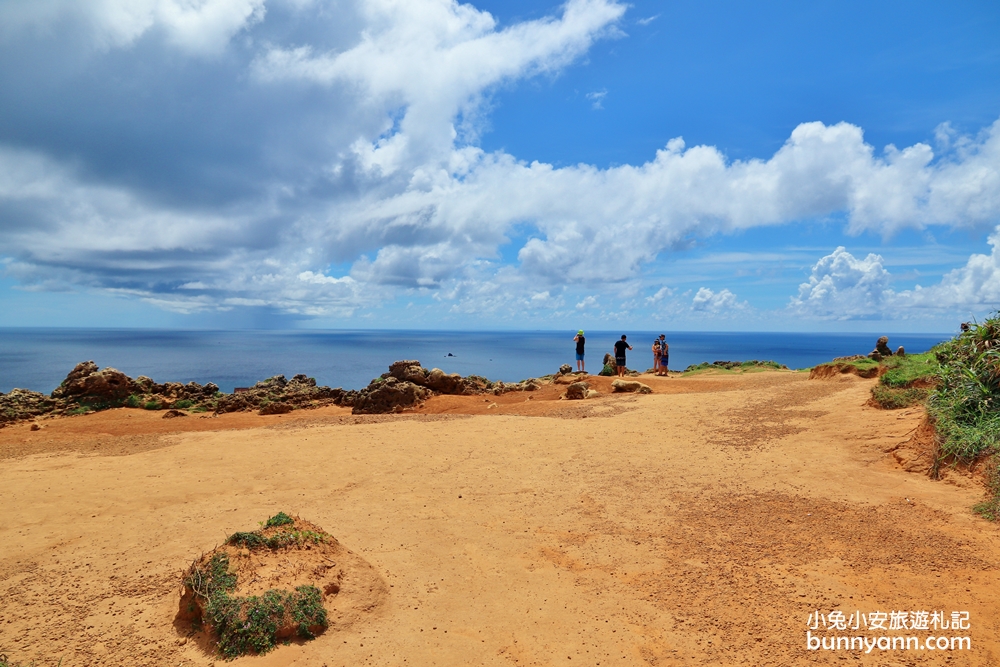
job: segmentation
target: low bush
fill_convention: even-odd
[[[194,405],[194,401],[187,399],[182,399],[174,403],[172,407],[176,409],[187,409]]]

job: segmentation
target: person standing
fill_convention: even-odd
[[[619,377],[624,377],[626,368],[626,350],[632,350],[633,348],[626,342],[627,338],[623,333],[620,340],[616,342],[614,346],[617,371]]]
[[[573,340],[576,342],[576,359],[578,371],[585,372],[585,363],[584,359],[585,353],[585,338],[583,330],[579,330]]]
[[[668,367],[669,355],[669,346],[665,339],[665,335],[661,333],[659,337],[660,349],[660,362],[659,366],[661,375],[669,377],[668,373],[669,369]]]
[[[660,369],[661,347],[659,338],[654,338],[654,341],[652,345],[653,359],[654,363],[653,365],[654,375],[660,375]]]

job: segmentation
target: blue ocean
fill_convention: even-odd
[[[0,328],[0,391],[7,392],[16,387],[50,393],[77,363],[88,360],[118,369],[133,377],[146,375],[159,382],[215,382],[226,393],[274,375],[304,373],[329,386],[357,390],[382,373],[394,360],[417,359],[427,368],[438,367],[449,373],[476,374],[495,380],[514,381],[555,372],[563,362],[575,366],[574,331],[467,332],[457,331],[247,331],[201,331],[130,329],[60,329]],[[670,369],[682,370],[691,364],[721,360],[772,360],[794,368],[810,367],[838,356],[866,354],[874,348],[876,334],[665,332],[670,346]],[[599,372],[601,359],[623,332],[586,332],[587,371]],[[643,370],[652,366],[651,344],[658,332],[626,332],[635,350],[629,353],[628,367]],[[889,334],[891,348],[902,345],[910,352],[925,351],[950,334]]]

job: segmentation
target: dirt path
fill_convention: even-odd
[[[282,509],[319,524],[375,567],[389,587],[385,599],[348,628],[231,664],[270,665],[791,665],[816,663],[993,665],[1000,663],[1000,602],[994,594],[1000,574],[998,529],[969,513],[982,490],[956,474],[939,483],[900,469],[898,449],[921,423],[920,410],[880,411],[865,406],[871,381],[848,377],[812,382],[801,373],[768,373],[647,379],[657,392],[648,396],[606,396],[587,402],[557,401],[559,388],[489,399],[456,396],[434,399],[417,415],[361,419],[337,408],[273,418],[250,415],[163,420],[155,413],[127,410],[50,421],[37,433],[20,426],[0,431],[0,654],[49,665],[204,665],[217,660],[175,629],[180,573],[197,555]],[[807,651],[808,614],[834,611],[969,611],[971,651]]]

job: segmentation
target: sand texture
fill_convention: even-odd
[[[343,595],[329,596],[335,624],[313,641],[294,641],[264,656],[245,656],[228,664],[261,666],[436,665],[1000,665],[1000,541],[997,527],[970,513],[984,492],[975,479],[949,470],[940,481],[928,479],[922,409],[883,411],[866,405],[873,380],[846,375],[810,380],[805,373],[772,372],[638,378],[654,389],[651,395],[611,394],[611,378],[590,378],[597,399],[559,401],[564,385],[496,396],[438,396],[413,413],[363,418],[337,406],[270,417],[244,413],[164,419],[156,412],[128,409],[41,421],[41,431],[20,423],[0,431],[0,655],[40,665],[222,665],[202,635],[190,635],[177,619],[183,573],[196,558],[281,510],[321,525],[354,560],[336,572]],[[899,610],[969,611],[971,651],[807,651],[805,638],[809,613],[837,609],[846,613]]]

